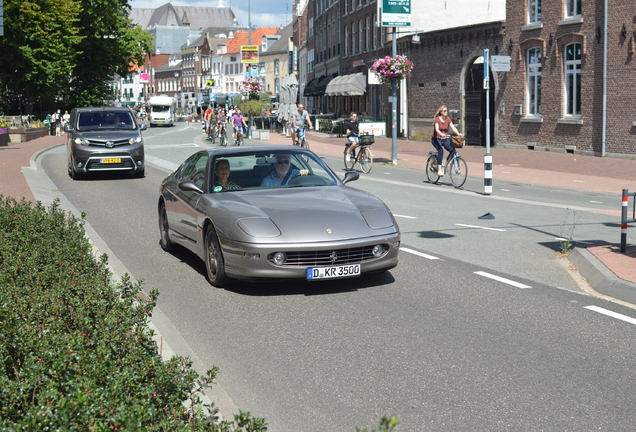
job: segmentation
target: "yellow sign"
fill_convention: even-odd
[[[213,79],[207,79],[206,81],[206,85],[210,87],[214,87],[215,83],[215,80]]]
[[[259,63],[259,46],[249,45],[241,46],[241,63]]]

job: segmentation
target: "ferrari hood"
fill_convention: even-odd
[[[254,239],[264,237],[266,241],[285,242],[313,242],[342,240],[389,234],[397,231],[393,218],[384,203],[370,194],[345,187],[306,187],[300,188],[279,189],[274,191],[247,191],[234,194],[236,200],[224,201],[223,206],[233,213],[241,230]]]

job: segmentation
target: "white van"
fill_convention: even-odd
[[[155,96],[149,98],[150,110],[149,122],[151,127],[158,125],[166,125],[173,126],[176,119],[176,104],[173,97],[165,96]]]

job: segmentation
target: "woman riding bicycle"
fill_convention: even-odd
[[[452,129],[456,135],[460,135],[458,131],[448,116],[448,108],[443,104],[437,111],[434,118],[434,129],[432,139],[432,145],[437,149],[438,169],[438,176],[444,176],[444,170],[443,166],[444,156],[444,147],[448,152],[453,152],[454,150],[450,143],[449,133],[449,129]]]
[[[227,121],[227,117],[226,113],[224,109],[221,109],[217,119],[217,124],[219,136],[223,133],[225,129],[225,125]]]

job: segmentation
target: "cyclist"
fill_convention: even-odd
[[[212,110],[210,106],[208,106],[204,113],[205,130],[206,136],[209,139],[211,135],[211,128],[212,124],[211,122]]]
[[[357,120],[357,115],[355,112],[351,112],[349,121],[343,122],[346,129],[346,134],[348,142],[351,144],[348,149],[346,156],[346,161],[349,162],[353,151],[355,147],[359,144],[359,135],[361,131],[359,129],[359,124]]]
[[[297,106],[297,112],[293,112],[290,123],[290,133],[293,145],[298,145],[298,142],[302,137],[304,130],[307,126],[311,131],[312,127],[311,120],[308,112],[304,108],[304,104],[299,103]]]
[[[444,156],[444,148],[450,152],[454,151],[450,144],[449,129],[452,129],[456,135],[460,135],[453,123],[448,115],[448,111],[447,106],[443,105],[438,108],[434,118],[434,129],[432,139],[433,146],[437,149],[438,169],[438,176],[444,176],[444,170],[443,166]]]
[[[247,128],[247,123],[246,125],[245,119],[241,112],[240,108],[236,108],[235,114],[232,116],[232,120],[233,126],[235,132],[234,137],[235,135],[235,142],[239,142],[239,137],[243,132],[243,127]]]
[[[220,136],[221,136],[225,129],[225,125],[228,119],[226,113],[224,109],[221,109],[217,120],[217,127],[219,135]]]

